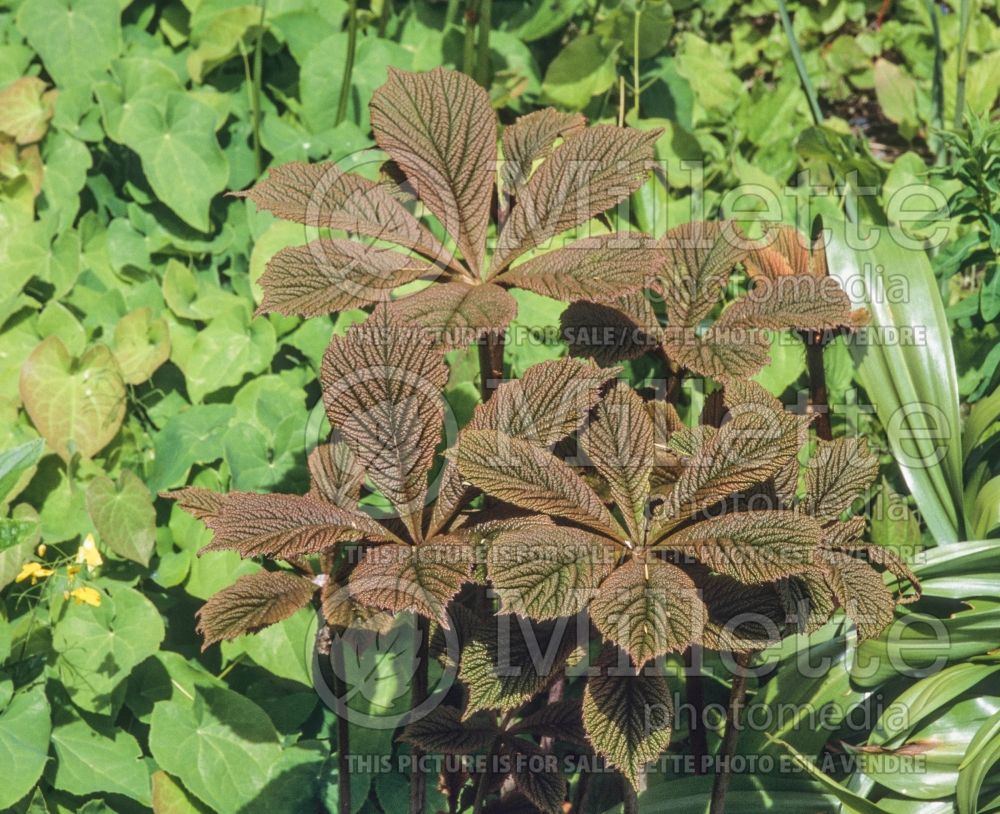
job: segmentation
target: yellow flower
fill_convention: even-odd
[[[15,579],[15,582],[20,583],[30,578],[33,586],[40,580],[52,575],[53,571],[43,567],[40,563],[34,562],[29,562],[24,564],[20,572]]]
[[[38,545],[37,549],[37,553],[38,557],[43,558],[45,557],[47,550],[47,546],[43,543]]]
[[[99,607],[101,603],[101,594],[95,589],[88,587],[77,588],[70,592],[64,592],[64,598],[68,600],[71,596],[76,604],[88,604],[95,607]]]
[[[97,568],[103,564],[103,559],[96,546],[94,538],[92,534],[88,534],[78,550],[75,561],[79,564],[87,564],[88,572],[92,572]]]

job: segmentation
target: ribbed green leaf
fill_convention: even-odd
[[[335,337],[324,355],[320,378],[326,410],[331,424],[351,448],[371,481],[397,508],[414,539],[421,539],[421,520],[427,489],[427,476],[440,435],[443,415],[441,391],[448,379],[448,369],[440,352],[421,330],[396,325],[385,307],[381,305],[363,325],[352,327],[344,337]]]
[[[415,294],[394,302],[390,310],[405,323],[426,329],[426,333],[445,349],[465,348],[488,332],[498,332],[504,329],[516,315],[517,304],[513,297],[498,286],[489,283],[473,285],[460,282],[434,284]]]
[[[368,551],[362,561],[352,572],[350,582],[351,594],[367,606],[396,612],[413,610],[448,627],[447,606],[465,582],[471,580],[474,550],[461,538],[439,537],[416,546],[395,545],[378,547]]]
[[[462,476],[488,494],[519,507],[573,521],[613,535],[614,521],[599,497],[574,470],[550,453],[520,439],[492,430],[472,430],[462,433],[458,449],[456,461]]]
[[[555,526],[542,527],[535,525],[498,533],[489,544],[487,565],[490,582],[500,599],[502,612],[514,613],[539,621],[578,614],[595,595],[602,581],[610,573],[617,550],[608,540],[577,529]]]
[[[641,668],[647,661],[670,651],[680,652],[693,642],[700,642],[706,619],[706,610],[690,577],[676,566],[651,558],[645,561],[632,560],[619,567],[601,584],[598,595],[590,604],[590,615],[595,625],[604,637],[622,647],[632,658],[637,668]]]
[[[660,242],[665,264],[662,281],[657,287],[664,298],[669,326],[675,328],[693,328],[706,317],[718,301],[731,271],[746,255],[748,243],[737,225],[733,221],[687,223],[669,230]]]
[[[254,574],[242,576],[237,582],[211,597],[198,613],[198,630],[203,636],[203,650],[221,640],[233,639],[241,635],[258,630],[287,618],[308,604],[318,587],[312,580],[284,571],[261,571]]]
[[[595,468],[608,484],[611,497],[623,515],[629,532],[635,544],[640,545],[645,542],[646,526],[646,504],[649,492],[649,480],[654,460],[653,425],[644,403],[630,387],[619,381],[597,405],[594,418],[587,424],[580,438],[583,447]]]
[[[924,251],[906,250],[890,239],[881,239],[873,249],[852,249],[845,238],[845,223],[826,223],[833,235],[826,251],[830,273],[838,278],[855,305],[869,310],[873,330],[921,328],[923,341],[863,343],[853,347],[860,379],[888,433],[890,447],[934,537],[941,543],[958,540],[962,527],[962,457],[957,378],[950,331],[935,276]]]
[[[430,267],[423,261],[395,251],[350,240],[332,240],[325,239],[282,249],[269,262],[259,282],[265,293],[257,314],[274,312],[289,316],[317,316],[388,300],[393,290],[428,273]]]
[[[496,163],[497,121],[487,92],[469,76],[442,68],[419,74],[390,68],[388,79],[373,95],[370,105],[372,128],[377,142],[402,169],[420,199],[455,239],[473,273],[478,275],[483,258]]]
[[[524,186],[499,238],[492,268],[495,274],[530,249],[540,245],[549,238],[573,228],[615,205],[637,189],[645,179],[653,157],[653,145],[660,131],[645,132],[598,124],[570,137],[552,153]]]
[[[573,303],[561,314],[560,323],[563,339],[568,343],[571,356],[587,358],[591,357],[601,366],[610,366],[619,361],[636,359],[659,346],[661,330],[654,310],[642,292],[635,292],[600,303],[583,300]]]
[[[600,389],[615,376],[617,370],[605,370],[583,361],[565,358],[531,365],[520,379],[509,381],[499,386],[489,401],[477,408],[469,429],[493,429],[532,443],[540,447],[548,447],[575,431],[600,397]]]
[[[320,500],[295,495],[234,492],[225,496],[224,507],[220,515],[206,517],[205,522],[214,532],[213,541],[202,551],[236,550],[244,557],[290,558],[309,553],[319,553],[342,541],[363,539],[378,540],[392,539],[391,534],[360,511],[342,509]]]
[[[466,718],[481,710],[507,711],[521,706],[554,681],[562,672],[562,667],[576,644],[571,635],[573,627],[554,623],[530,624],[525,620],[512,616],[502,616],[484,623],[478,628],[462,650],[459,677],[468,689],[469,697],[465,714]]]
[[[586,119],[579,113],[562,113],[550,107],[520,117],[503,131],[502,142],[504,161],[501,174],[505,185],[515,190],[527,182],[535,162],[548,156],[557,138],[569,136],[585,127]]]
[[[731,576],[745,583],[756,584],[769,582],[798,573],[811,567],[813,550],[822,540],[822,529],[814,518],[791,511],[772,510],[729,513],[689,525],[662,541],[660,546],[679,550],[703,563],[715,572]]]
[[[630,675],[625,671],[605,665],[600,674],[588,677],[583,703],[583,722],[589,738],[596,752],[621,771],[633,786],[638,787],[638,780],[645,765],[658,757],[669,744],[673,717],[673,707],[668,685],[661,675]]]
[[[803,500],[803,509],[823,521],[837,518],[871,485],[878,473],[878,459],[869,452],[865,438],[840,438],[833,441],[820,441],[806,468],[806,494]]]
[[[355,507],[365,477],[365,473],[348,445],[341,441],[320,444],[309,454],[308,463],[311,479],[310,496],[320,497],[336,506],[347,509]]]
[[[556,299],[568,301],[583,299],[601,300],[648,288],[662,262],[662,254],[655,249],[650,238],[628,232],[585,238],[563,248],[543,253],[503,273],[498,281]]]
[[[333,229],[395,243],[416,250],[433,259],[448,259],[444,248],[406,209],[393,195],[390,188],[351,173],[345,173],[333,163],[325,162],[313,164],[290,162],[270,170],[267,178],[249,190],[233,194],[240,197],[249,197],[259,209],[269,211],[278,217],[310,226]]]
[[[459,709],[441,704],[421,718],[407,725],[399,738],[400,742],[408,743],[421,749],[426,752],[453,754],[473,754],[487,751],[500,733],[497,727],[495,718],[485,713],[478,713],[463,720]]]

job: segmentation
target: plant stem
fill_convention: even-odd
[[[255,44],[253,67],[253,77],[251,103],[252,123],[252,139],[256,174],[258,178],[263,171],[260,131],[261,117],[262,60],[263,54],[264,27],[266,11],[266,0],[261,0],[261,13],[257,38]]]
[[[414,672],[411,696],[411,709],[418,707],[426,700],[428,693],[428,673],[429,623],[422,617],[418,615],[417,620],[418,639],[416,656],[418,663]],[[426,800],[426,777],[420,766],[423,751],[415,748],[414,753],[415,763],[411,775],[411,781],[410,814],[423,814]]]
[[[487,333],[478,347],[479,353],[481,397],[484,404],[490,398],[503,376],[504,337],[502,333],[492,331]]]
[[[823,121],[823,116],[819,106],[818,100],[810,79],[800,50],[796,40],[791,20],[789,16],[785,0],[778,0],[779,14],[786,37],[788,41],[795,66],[804,92],[807,97],[814,122],[818,127]]]
[[[332,670],[332,680],[334,696],[341,701],[345,708],[336,711],[338,784],[338,814],[351,814],[350,753],[350,726],[346,711],[346,699],[347,689],[344,677],[345,673],[343,646],[342,639],[338,636],[331,641],[330,653]]]
[[[689,664],[689,673],[686,680],[687,701],[691,709],[690,737],[692,754],[695,759],[695,774],[704,774],[704,759],[708,752],[707,733],[704,722],[704,681],[699,668],[702,658],[702,649],[700,645],[693,644],[688,648]]]
[[[581,814],[585,811],[588,800],[588,795],[591,778],[592,776],[590,772],[583,772],[578,779],[571,810],[571,814]]]
[[[934,60],[932,76],[932,91],[931,95],[932,107],[931,124],[935,131],[939,131],[943,128],[944,114],[943,83],[943,65],[944,55],[941,38],[936,0],[926,0],[927,11],[931,19],[934,43]],[[946,157],[943,143],[939,133],[933,131],[929,138],[929,147],[935,154],[935,164],[939,166],[944,163]]]
[[[392,10],[392,4],[391,0],[383,0],[380,15],[378,27],[378,35],[380,38],[385,36],[385,35]]]
[[[490,76],[490,46],[491,12],[492,0],[480,0],[479,7],[476,77],[477,81],[485,88],[489,88]]]
[[[479,0],[467,0],[464,19],[463,68],[464,73],[474,78],[475,74],[476,29],[479,17]]]
[[[472,814],[480,814],[484,806],[488,789],[490,775],[489,764],[493,759],[497,752],[499,741],[497,740],[492,744],[487,757],[487,764],[485,769],[479,776],[477,780],[476,792],[472,809]]]
[[[340,91],[337,112],[334,125],[340,125],[345,119],[350,95],[352,75],[355,59],[357,32],[357,0],[350,0],[348,11],[348,39],[345,66]]]
[[[640,56],[639,52],[641,8],[637,6],[634,20],[633,39],[633,110],[637,126],[640,116],[640,97],[641,93],[640,82]]]
[[[753,656],[752,653],[735,654],[738,671],[733,676],[726,718],[724,735],[718,754],[722,762],[721,767],[717,766],[711,796],[709,814],[725,814],[725,800],[731,778],[730,765],[736,752],[741,726],[740,720],[745,700],[747,680],[746,670]]]
[[[963,122],[965,94],[969,24],[971,19],[973,0],[961,0],[960,9],[960,25],[957,70],[957,76],[954,117],[953,122],[955,129],[961,129]]]
[[[816,415],[815,424],[817,437],[823,440],[829,441],[833,439],[823,356],[825,344],[823,333],[807,332],[802,332],[802,337],[805,343],[807,369],[810,385],[810,402]]]
[[[623,814],[639,814],[639,808],[638,799],[636,791],[629,780],[622,776],[623,794]]]

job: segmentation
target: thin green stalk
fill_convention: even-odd
[[[640,30],[641,8],[637,6],[634,20],[633,33],[633,110],[637,125],[640,117],[640,97],[641,93],[640,82]]]
[[[480,0],[479,17],[477,25],[478,29],[476,78],[480,85],[484,87],[489,87],[490,77],[490,46],[491,12],[492,0]]]
[[[422,704],[428,696],[429,636],[429,624],[423,617],[417,616],[418,645],[416,656],[418,660],[414,674],[411,695],[411,707],[415,709]],[[426,806],[426,776],[419,764],[423,754],[422,750],[414,749],[414,755],[416,761],[411,774],[410,814],[423,814]]]
[[[822,124],[823,116],[819,106],[818,99],[807,72],[803,58],[794,34],[792,22],[789,16],[785,0],[778,0],[779,14],[786,37],[788,41],[795,66],[798,73],[803,90],[807,97],[814,122],[817,126]]]
[[[972,6],[973,0],[961,0],[960,9],[960,25],[955,106],[953,125],[957,129],[961,129],[963,122],[965,97],[965,93],[969,27],[972,14]]]
[[[348,40],[345,66],[340,91],[337,112],[334,125],[338,125],[345,120],[350,95],[352,75],[355,59],[357,32],[357,0],[350,0],[348,11]]]
[[[468,0],[464,16],[463,70],[465,74],[475,77],[476,59],[476,32],[479,15],[479,0]]]
[[[264,28],[266,11],[266,0],[261,0],[259,30],[255,44],[251,103],[252,123],[252,139],[256,174],[259,178],[263,171],[260,131],[261,121],[261,99]]]
[[[943,128],[944,114],[943,81],[943,65],[944,55],[941,40],[937,6],[935,0],[926,0],[926,5],[931,22],[935,49],[932,73],[932,112],[931,121],[933,129],[929,139],[929,147],[935,154],[935,164],[939,166],[943,164],[946,158],[944,147],[940,133]]]
[[[381,38],[385,36],[389,20],[391,16],[393,6],[391,0],[383,0],[380,15],[378,27],[378,36]]]

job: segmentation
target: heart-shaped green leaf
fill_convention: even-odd
[[[30,354],[21,371],[20,382],[21,398],[33,423],[56,452],[67,461],[71,455],[71,447],[85,458],[90,458],[104,448],[117,434],[125,415],[126,392],[119,367],[107,346],[100,344],[93,346],[78,358],[73,358],[59,337],[52,336],[45,340]]]
[[[129,470],[125,470],[118,486],[109,478],[102,475],[91,481],[87,491],[87,503],[88,511],[102,540],[118,555],[147,566],[155,545],[155,512],[152,502],[152,497],[142,480]]]

